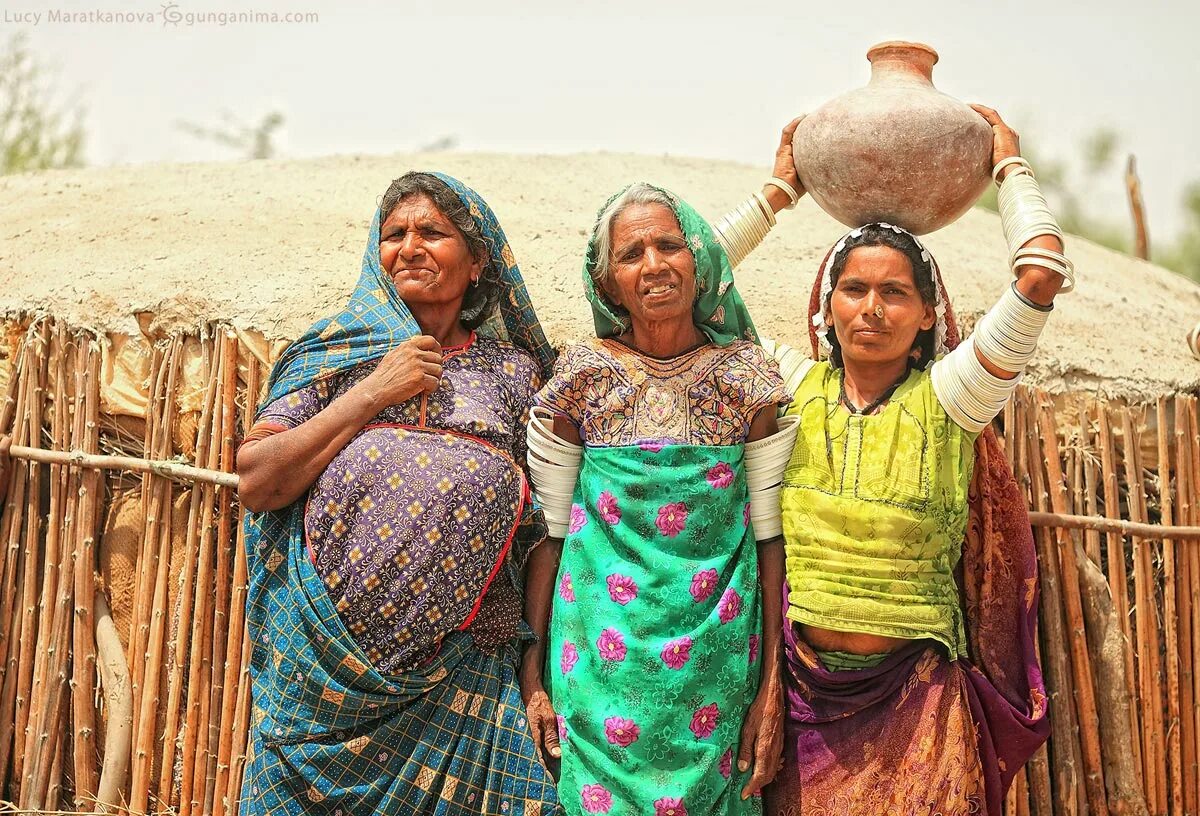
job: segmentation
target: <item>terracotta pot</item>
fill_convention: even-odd
[[[935,50],[922,44],[895,41],[878,44],[866,53],[872,66],[869,84],[824,104],[805,118],[794,135],[793,150],[800,178],[817,203],[834,218],[851,227],[883,219],[919,234],[931,232],[956,220],[972,206],[990,182],[992,130],[983,118],[968,106],[937,90],[932,83],[932,68],[939,58]]]

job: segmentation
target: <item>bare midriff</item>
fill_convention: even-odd
[[[893,652],[908,643],[907,639],[873,634],[839,631],[798,623],[803,639],[815,650],[823,652],[843,652],[858,655],[875,655]]]

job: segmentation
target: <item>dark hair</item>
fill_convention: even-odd
[[[859,235],[848,237],[843,249],[834,260],[828,271],[832,293],[853,249],[871,246],[885,246],[901,252],[910,261],[915,285],[924,304],[931,306],[936,305],[937,295],[931,262],[922,257],[922,249],[911,235],[877,224],[868,224],[860,229]],[[933,361],[936,350],[936,325],[929,329],[919,331],[911,348],[917,355],[909,357],[909,366],[923,368]],[[843,364],[840,346],[834,330],[831,325],[826,337],[832,348],[829,359],[832,366],[840,369]],[[827,300],[821,304],[821,309],[828,309],[830,304]]]
[[[501,271],[493,261],[493,254],[490,240],[486,237],[462,200],[440,179],[429,173],[411,171],[392,181],[380,202],[380,225],[404,199],[421,195],[429,197],[437,208],[462,234],[473,257],[485,261],[479,281],[468,287],[463,300],[459,320],[466,329],[476,329],[484,322],[499,299]]]

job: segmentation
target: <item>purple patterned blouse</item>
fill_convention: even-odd
[[[346,628],[368,658],[382,673],[400,673],[414,668],[435,655],[443,637],[455,629],[468,629],[482,648],[491,649],[514,636],[520,618],[519,573],[525,555],[545,534],[544,520],[530,502],[525,469],[528,408],[541,383],[536,360],[511,343],[473,335],[465,345],[443,349],[443,376],[438,390],[384,409],[336,455],[310,490],[305,509],[305,534],[310,555]],[[274,401],[262,411],[248,441],[299,426],[367,376],[378,362],[371,362],[338,374]]]

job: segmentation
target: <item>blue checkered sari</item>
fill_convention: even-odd
[[[541,764],[528,728],[516,678],[520,646],[512,640],[490,655],[476,648],[469,632],[453,631],[430,663],[405,675],[382,675],[372,667],[345,628],[304,546],[303,500],[281,510],[246,514],[246,543],[249,569],[248,624],[251,640],[252,718],[241,808],[243,814],[429,814],[433,816],[486,813],[538,816],[560,813],[552,779]],[[265,404],[330,375],[378,358],[420,330],[379,264],[380,213],[373,220],[359,280],[344,311],[318,322],[286,350],[273,369]],[[449,176],[434,173],[459,196],[481,228],[502,278],[503,293],[497,311],[480,332],[501,335],[532,353],[547,369],[554,355],[541,330],[505,236],[490,208],[476,193]]]

